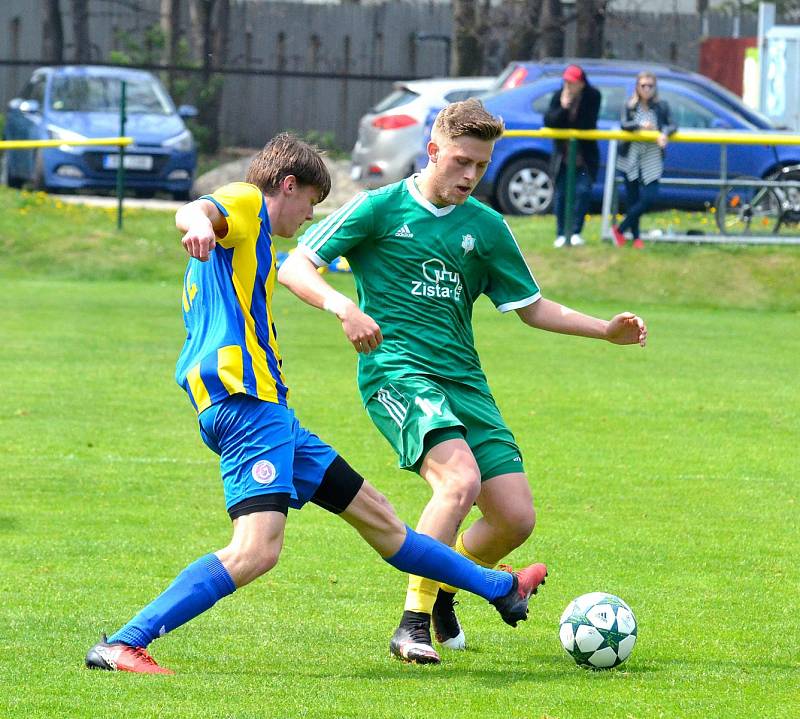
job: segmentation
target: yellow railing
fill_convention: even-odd
[[[102,138],[75,140],[62,140],[58,139],[44,140],[8,140],[0,141],[0,150],[32,149],[35,148],[67,146],[117,146],[119,147],[131,145],[134,141],[132,137],[111,137],[109,138]]]
[[[117,228],[122,229],[123,217],[124,173],[124,148],[134,142],[133,138],[126,136],[118,136],[116,137],[98,138],[75,140],[52,139],[48,140],[12,140],[0,141],[0,150],[12,150],[72,146],[95,146],[118,147],[119,159],[117,170]],[[123,81],[122,101],[124,105],[125,85]],[[124,123],[120,131],[124,133]]]
[[[601,238],[607,239],[611,236],[609,219],[614,189],[617,141],[655,142],[660,135],[658,131],[651,130],[631,132],[619,129],[597,130],[584,130],[544,127],[539,129],[519,130],[506,130],[503,137],[533,137],[568,140],[565,210],[566,217],[571,217],[574,205],[575,157],[577,140],[610,140],[607,162],[602,215]],[[714,185],[723,190],[728,186],[727,161],[727,148],[728,144],[779,146],[777,145],[800,146],[800,134],[780,132],[747,132],[724,130],[682,130],[669,135],[670,142],[720,145],[720,182],[711,183],[701,180],[672,180],[671,184]],[[800,244],[800,239],[794,237],[780,240],[774,237],[761,237],[749,236],[740,241],[751,243],[756,242],[777,242],[788,244]],[[796,186],[797,183],[785,183],[755,180],[746,184],[756,186]],[[673,236],[672,240],[697,242],[697,237]]]
[[[765,133],[748,132],[683,130],[673,133],[669,138],[671,142],[718,144],[761,145],[800,145],[800,134],[775,132]],[[631,132],[622,130],[584,130],[549,128],[542,128],[535,130],[506,130],[503,137],[539,137],[550,139],[620,140],[625,141],[655,141],[661,134],[655,130]]]

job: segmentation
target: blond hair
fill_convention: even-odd
[[[505,128],[502,119],[494,116],[488,112],[479,100],[473,98],[453,103],[440,110],[436,118],[432,128],[432,136],[437,135],[450,140],[463,136],[474,137],[486,141],[496,141],[503,133]]]
[[[303,141],[289,133],[280,133],[270,140],[260,152],[253,158],[246,176],[246,182],[256,185],[265,195],[273,195],[277,193],[281,183],[286,176],[294,175],[299,185],[316,187],[320,194],[319,201],[324,200],[331,190],[331,178],[318,148]]]
[[[654,86],[652,95],[648,100],[648,107],[658,100],[657,79],[654,73],[650,71],[640,71],[637,76],[633,92],[628,102],[628,107],[632,109],[641,102],[641,97],[639,93],[639,84],[642,79],[651,79]]]

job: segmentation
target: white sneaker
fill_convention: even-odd
[[[580,246],[585,245],[584,239],[578,234],[573,234],[570,239],[570,244],[573,246]]]
[[[553,245],[556,248],[561,248],[565,246],[566,242],[566,237],[563,235],[559,235],[554,242]]]

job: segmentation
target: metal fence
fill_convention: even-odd
[[[717,223],[726,232],[697,234],[672,233],[647,236],[648,241],[731,244],[771,244],[794,245],[800,244],[800,235],[778,235],[782,218],[787,218],[787,224],[797,225],[800,214],[800,204],[796,198],[800,186],[795,175],[782,179],[779,173],[765,180],[754,178],[739,179],[729,176],[727,170],[727,144],[763,145],[800,145],[800,135],[792,133],[684,130],[670,134],[670,142],[718,144],[721,152],[721,170],[719,179],[661,178],[662,184],[716,187],[721,190],[714,210],[723,212]],[[538,137],[567,140],[569,146],[566,181],[566,217],[572,217],[575,188],[575,151],[577,140],[609,140],[609,151],[607,156],[602,210],[601,240],[611,240],[611,225],[615,210],[617,141],[655,142],[659,135],[658,131],[586,130],[551,128],[506,130],[507,137]],[[725,201],[730,188],[736,188],[740,202],[733,204]],[[725,223],[725,211],[736,214],[733,224]],[[768,219],[769,212],[769,228],[760,221]]]
[[[261,146],[266,138],[283,129],[331,133],[341,148],[349,149],[355,140],[359,116],[390,90],[393,79],[444,75],[449,69],[448,43],[441,40],[453,34],[452,8],[447,2],[317,3],[231,0],[227,67],[220,72],[224,83],[220,125],[224,144]],[[615,13],[605,25],[606,56],[648,62],[670,62],[697,69],[701,19],[696,15],[651,12],[647,13]],[[43,64],[46,9],[46,0],[1,0],[0,5],[0,101],[4,105],[18,93],[33,68]],[[125,40],[144,46],[146,30],[159,22],[161,0],[117,1],[89,0],[92,62],[107,63],[113,51],[124,50]],[[497,74],[507,59],[503,38],[515,28],[493,28],[484,71]],[[732,17],[723,13],[708,13],[707,23],[710,34],[729,35],[734,31]],[[73,56],[71,3],[63,3],[66,58]],[[745,14],[738,28],[743,35],[755,33],[755,14]],[[183,16],[174,20],[191,42],[186,2]],[[565,53],[574,54],[574,25],[565,32]]]

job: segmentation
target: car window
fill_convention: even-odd
[[[740,104],[734,102],[735,97],[732,99],[720,93],[708,89],[696,83],[685,82],[678,79],[672,79],[673,82],[685,86],[695,93],[705,98],[715,105],[722,104],[729,113],[736,116],[745,127],[753,128],[772,129],[772,124],[769,120],[750,108],[742,108]]]
[[[40,74],[38,77],[35,77],[30,80],[21,93],[21,97],[26,100],[34,100],[38,102],[42,105],[44,101],[45,83],[46,78]]]
[[[598,119],[611,122],[619,122],[622,114],[622,109],[628,94],[625,87],[620,85],[599,85],[598,89],[601,93],[601,102]]]
[[[711,128],[716,117],[712,112],[695,101],[670,89],[663,89],[659,91],[660,97],[669,103],[673,119],[680,129],[698,128]]]
[[[610,86],[604,85],[597,85],[597,89],[601,91],[601,104],[599,112],[599,120],[619,121],[623,104],[626,98],[626,92],[624,87],[617,85]],[[544,115],[549,108],[552,95],[555,90],[546,92],[533,100],[532,107],[534,112]]]
[[[552,95],[554,91],[548,91],[533,100],[532,107],[533,111],[539,114],[544,115],[549,108]]]
[[[50,101],[50,107],[57,111],[108,112],[119,112],[121,97],[121,82],[119,78],[95,76],[58,76],[53,79]],[[142,113],[168,115],[173,113],[172,105],[165,93],[156,83],[146,80],[127,80],[126,85],[126,109],[128,113]]]
[[[402,88],[394,91],[389,95],[375,105],[372,109],[372,113],[383,113],[403,105],[407,104],[419,96],[418,94],[406,88]]]
[[[485,89],[479,88],[470,88],[468,89],[461,89],[452,91],[444,95],[446,100],[451,103],[460,101],[482,95],[485,91]]]

